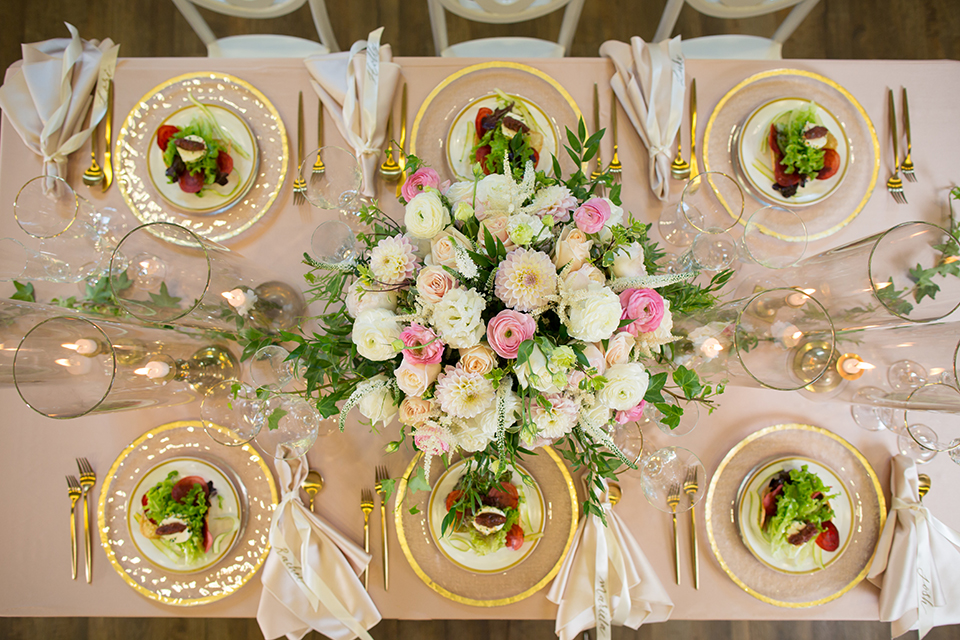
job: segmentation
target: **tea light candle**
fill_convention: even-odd
[[[247,294],[242,290],[238,288],[223,293],[222,295],[231,306],[238,309],[245,305],[247,301]]]
[[[795,325],[791,323],[777,322],[771,328],[774,339],[784,347],[789,349],[798,345],[804,333]]]
[[[76,348],[75,350],[77,354],[86,356],[95,354],[98,350],[99,346],[95,340],[83,338],[84,339],[79,339],[75,342]]]
[[[72,375],[83,375],[89,373],[93,367],[90,359],[86,357],[80,357],[72,356],[67,358],[62,358],[55,360],[55,363],[62,366]]]
[[[807,296],[800,292],[796,292],[788,295],[786,299],[787,304],[792,307],[797,308],[801,307],[807,300]]]
[[[146,366],[135,370],[135,373],[139,375],[145,375],[147,378],[152,379],[164,378],[168,376],[171,369],[170,365],[165,362],[159,361],[149,361]]]
[[[700,347],[701,354],[708,359],[712,359],[718,356],[718,355],[723,349],[723,345],[715,338],[707,338]]]
[[[864,361],[859,355],[847,353],[840,356],[837,361],[837,369],[839,373],[844,379],[851,380],[855,380],[859,378],[867,371],[876,368],[876,366]]]

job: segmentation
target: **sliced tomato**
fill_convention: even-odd
[[[170,137],[179,132],[181,128],[171,125],[161,125],[157,131],[157,143],[161,151],[166,151]]]
[[[481,107],[478,111],[477,115],[475,119],[475,129],[478,139],[482,138],[485,133],[482,123],[483,118],[493,113],[492,109],[485,107]]]
[[[519,495],[515,486],[508,482],[503,482],[497,487],[492,487],[488,492],[483,502],[487,505],[496,507],[501,509],[512,508],[517,509],[519,501]]]
[[[486,146],[481,147],[476,150],[475,157],[476,161],[480,164],[482,170],[485,175],[490,175],[490,171],[486,163],[486,159],[491,151],[491,147],[488,145],[484,145]]]
[[[540,154],[534,149],[533,151],[532,160],[535,168],[538,167]]]
[[[186,476],[178,481],[173,487],[171,491],[171,498],[177,502],[181,502],[188,496],[194,485],[198,484],[202,486],[206,498],[209,498],[209,486],[205,480],[199,476]]]
[[[525,535],[519,524],[514,524],[506,536],[505,543],[505,547],[515,550],[519,550],[523,544]]]
[[[141,503],[144,508],[147,507],[148,503],[148,499],[146,494],[145,493],[142,497]]]
[[[783,154],[777,142],[777,133],[775,125],[771,125],[768,144],[774,156],[773,161],[774,175],[776,183],[784,187],[792,186],[800,183],[802,176],[797,172],[790,174],[785,173],[785,168],[782,162]]]
[[[458,490],[454,490],[449,493],[447,497],[445,502],[446,510],[450,511],[455,503],[459,500],[462,495],[462,491]]]
[[[824,165],[817,175],[817,179],[824,180],[829,178],[836,174],[840,166],[840,157],[836,149],[824,149]]]
[[[826,521],[822,523],[824,530],[820,533],[816,539],[816,544],[824,550],[829,552],[836,551],[839,546],[839,533],[835,525],[830,521]]]
[[[212,533],[209,530],[206,520],[204,520],[203,532],[204,548],[205,553],[209,553],[212,547],[214,540]]]
[[[181,190],[187,193],[196,193],[200,192],[204,185],[204,178],[202,172],[198,172],[195,174],[185,171],[179,176],[179,186]]]
[[[773,517],[776,513],[777,509],[776,500],[777,496],[783,491],[783,484],[776,486],[776,489],[765,494],[762,499],[762,504],[764,512],[761,526],[765,525],[766,520]]]
[[[232,157],[226,152],[221,150],[218,154],[216,161],[217,163],[218,171],[223,174],[228,175],[232,172],[234,164]]]

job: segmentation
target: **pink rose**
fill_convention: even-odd
[[[422,191],[426,188],[439,188],[440,184],[440,179],[438,173],[434,170],[428,167],[422,167],[408,177],[402,187],[401,192],[403,199],[409,202]]]
[[[529,339],[534,335],[536,328],[536,322],[533,317],[527,314],[507,309],[502,311],[489,321],[487,328],[487,338],[492,349],[503,358],[512,359],[517,358],[519,348],[522,342]]]
[[[448,291],[456,287],[457,283],[455,279],[445,270],[439,266],[427,266],[421,270],[417,276],[416,285],[419,295],[430,302],[435,303],[439,302]]]
[[[404,361],[413,364],[438,364],[441,360],[444,350],[444,343],[439,340],[437,335],[430,329],[415,323],[399,334],[399,339],[404,342],[405,347],[402,352]]]
[[[635,336],[641,333],[648,333],[654,331],[659,327],[664,316],[664,300],[655,290],[643,288],[645,289],[628,289],[622,292],[619,297],[623,311],[620,319],[634,319],[634,322],[621,329],[630,333]]]
[[[598,233],[603,228],[605,223],[610,219],[611,211],[609,203],[603,199],[594,197],[588,200],[574,212],[574,220],[578,229],[588,234]]]
[[[618,424],[625,424],[629,422],[633,422],[638,420],[642,417],[646,402],[644,399],[639,404],[633,408],[625,411],[617,411],[615,419]]]
[[[437,378],[441,369],[441,364],[415,364],[405,360],[395,371],[398,386],[407,396],[418,397],[422,396]]]

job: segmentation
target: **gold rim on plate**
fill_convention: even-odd
[[[704,514],[710,546],[722,569],[741,589],[765,603],[784,608],[809,608],[835,600],[852,589],[865,578],[869,570],[886,517],[885,499],[878,478],[869,463],[857,449],[841,437],[826,429],[809,425],[792,423],[775,425],[754,432],[734,446],[723,459],[711,480],[704,506]],[[822,570],[808,574],[787,574],[768,567],[759,561],[742,541],[735,517],[738,496],[743,483],[762,462],[777,457],[802,455],[816,460],[836,472],[849,496],[858,502],[854,509],[855,524],[852,528],[852,538],[845,552]]]
[[[289,158],[287,133],[282,118],[272,103],[258,90],[247,82],[230,74],[209,71],[184,74],[167,80],[153,88],[137,101],[118,131],[114,157],[118,186],[125,201],[140,223],[169,222],[181,225],[212,241],[221,242],[245,231],[264,216],[279,195],[287,173]],[[254,183],[245,196],[218,213],[199,213],[172,207],[154,188],[147,171],[147,155],[158,125],[175,111],[190,105],[188,92],[204,104],[218,104],[230,109],[241,117],[254,134],[259,153],[259,164]],[[174,238],[161,236],[163,240],[175,242]]]
[[[204,431],[204,425],[199,419],[169,423],[155,428],[138,437],[121,452],[105,476],[98,506],[98,526],[102,546],[111,565],[128,585],[149,599],[173,606],[195,606],[217,601],[234,593],[245,585],[257,572],[264,562],[269,551],[269,530],[278,496],[276,485],[269,468],[259,453],[249,444],[236,447],[225,447],[214,442]],[[127,507],[133,495],[132,490],[147,471],[168,458],[195,457],[208,462],[215,462],[221,470],[232,472],[228,477],[241,491],[241,529],[231,551],[216,564],[203,571],[184,574],[159,568],[137,554],[128,525]],[[230,430],[217,426],[223,433]]]
[[[422,452],[413,457],[399,483],[394,510],[397,536],[405,557],[416,574],[430,589],[455,602],[478,607],[502,606],[524,600],[542,589],[556,576],[569,550],[578,527],[579,501],[575,485],[569,472],[559,455],[550,447],[544,447],[534,456],[525,456],[524,465],[535,478],[541,487],[547,521],[544,526],[544,535],[531,556],[508,572],[487,575],[474,573],[458,568],[437,549],[426,526],[427,513],[424,508],[432,492],[418,492],[405,504],[408,481],[421,459]],[[511,593],[497,597],[468,596],[462,593],[471,589],[475,591],[494,590],[505,586]],[[413,515],[408,512],[413,503],[420,507],[420,513]],[[440,476],[440,465],[434,464],[431,476]],[[529,586],[517,584],[529,578]],[[552,498],[561,489],[565,493]]]
[[[845,122],[844,133],[850,144],[850,155],[847,162],[862,167],[853,171],[829,198],[804,207],[802,215],[808,231],[807,241],[812,241],[830,236],[849,224],[861,211],[871,196],[876,184],[880,166],[879,142],[874,126],[867,113],[851,93],[833,80],[812,72],[796,69],[775,69],[756,74],[745,79],[728,91],[718,103],[708,119],[703,140],[704,170],[738,175],[733,150],[744,120],[755,108],[773,98],[797,94],[797,82],[805,83],[810,89],[823,95],[809,96],[819,105],[829,109],[842,123],[849,112],[850,117]],[[846,217],[835,219],[830,215],[837,212]],[[843,203],[844,197],[849,200],[848,207]]]
[[[539,69],[520,63],[504,61],[490,61],[469,66],[453,73],[438,84],[421,104],[411,129],[410,154],[416,156],[441,174],[452,174],[452,168],[448,167],[446,146],[451,123],[464,107],[496,88],[512,95],[516,94],[536,103],[551,120],[560,146],[566,138],[562,126],[568,126],[574,131],[582,114],[577,104],[567,90],[553,78]],[[574,168],[572,161],[558,147],[557,158],[566,171]],[[471,86],[471,80],[476,80],[476,86]]]

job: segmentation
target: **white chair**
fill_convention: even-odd
[[[206,46],[209,57],[241,58],[295,57],[300,58],[339,50],[323,0],[173,0],[173,2]],[[197,6],[225,15],[254,19],[274,18],[288,14],[302,7],[308,1],[320,42],[292,36],[268,34],[241,35],[217,38],[198,10]]]
[[[436,51],[442,57],[492,57],[503,58],[562,57],[568,54],[580,16],[584,0],[427,0]],[[558,10],[566,5],[558,42],[526,37],[500,37],[477,39],[449,45],[446,21],[445,10],[472,21],[499,24],[510,24],[535,19]]]
[[[654,38],[654,42],[659,42],[670,37],[685,2],[701,13],[714,17],[732,19],[749,18],[774,12],[791,6],[795,6],[771,38],[735,34],[707,36],[682,40],[682,51],[685,57],[699,59],[761,59],[778,60],[782,58],[782,45],[820,0],[668,0]]]

